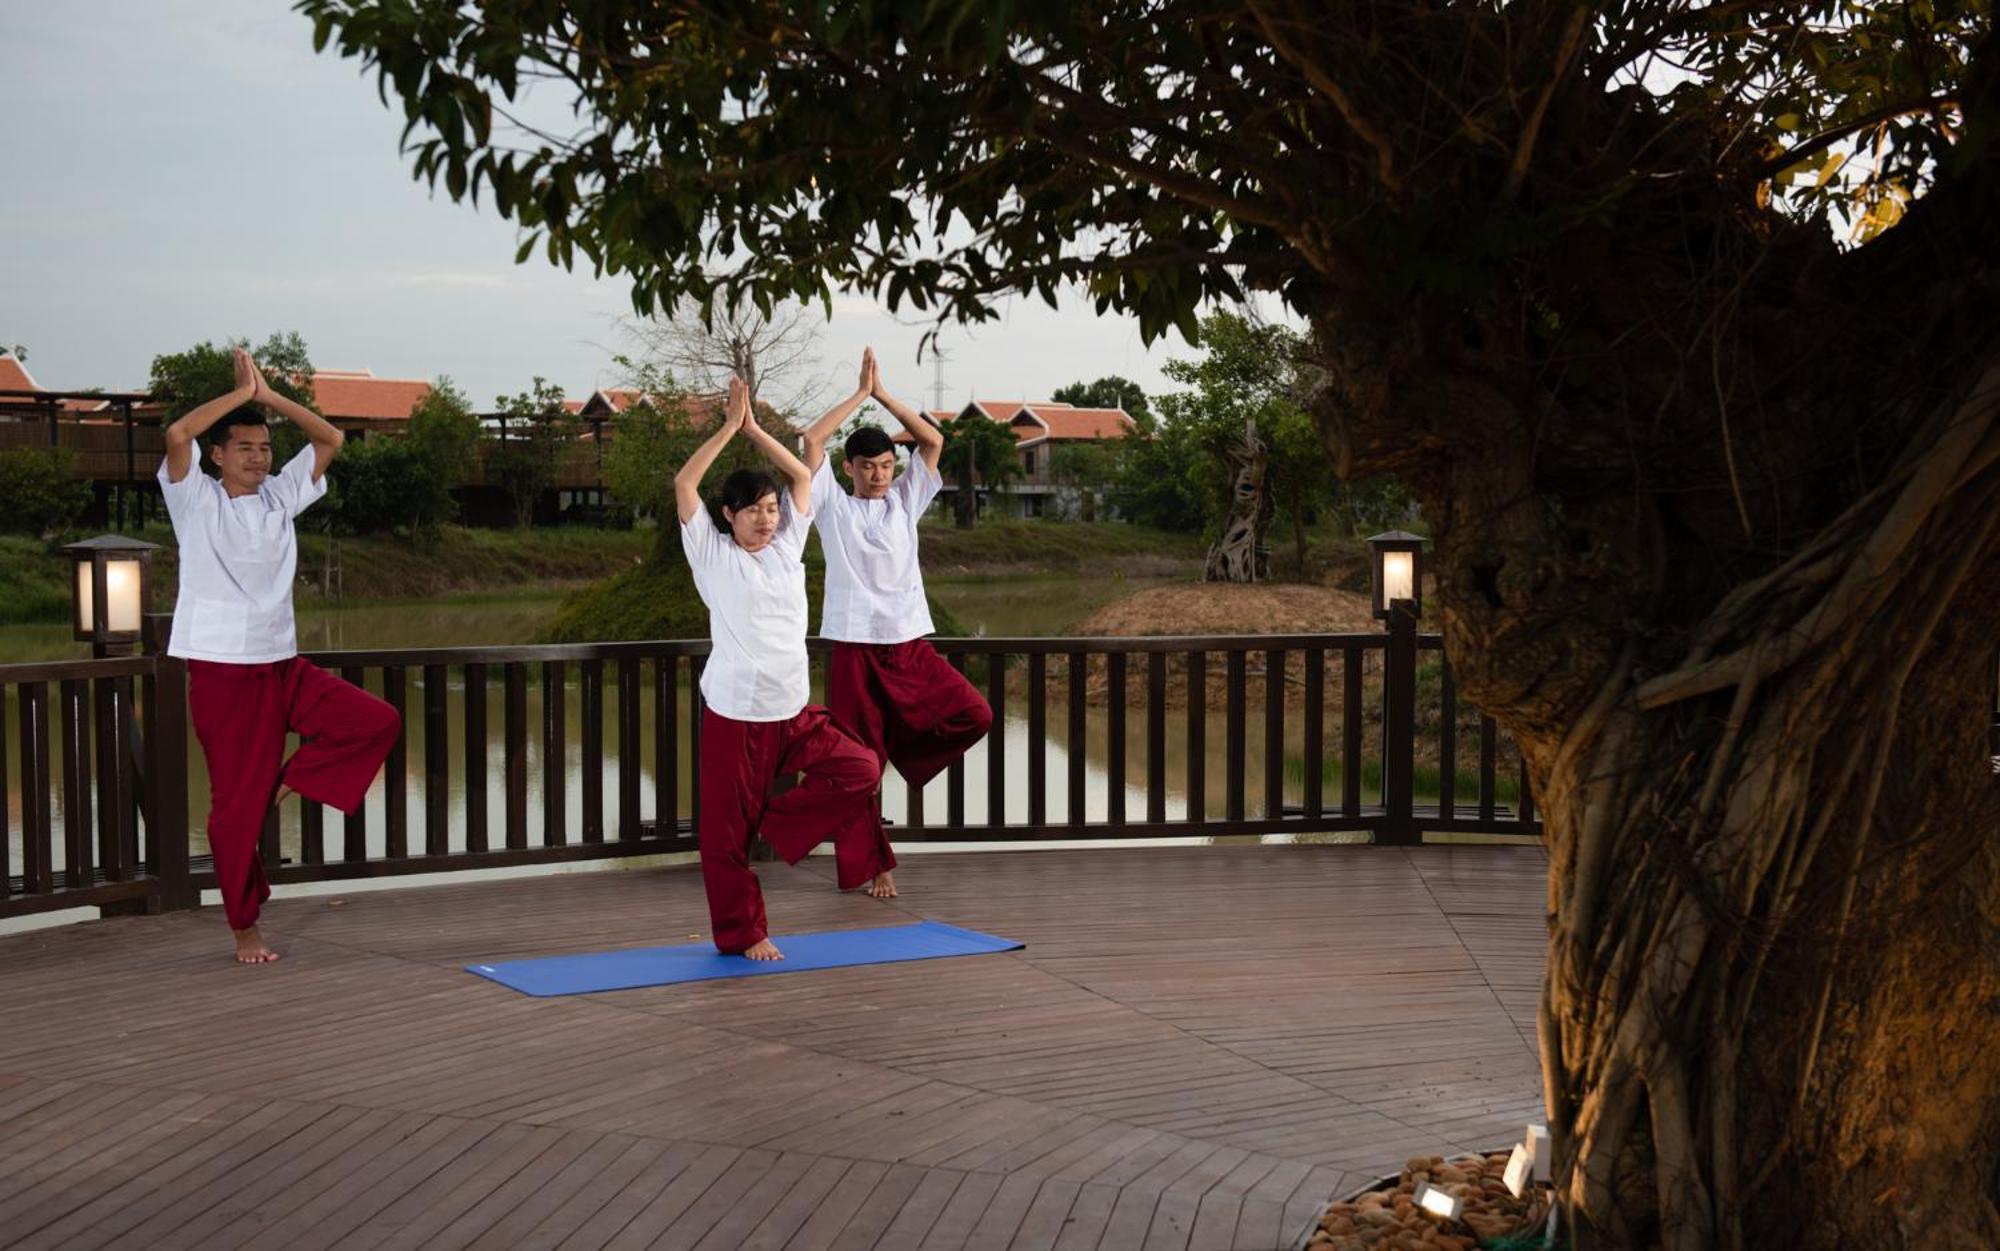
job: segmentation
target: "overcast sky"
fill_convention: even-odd
[[[630,312],[625,286],[533,262],[514,266],[515,229],[490,209],[457,204],[413,181],[397,146],[402,114],[383,107],[355,62],[311,53],[310,25],[280,0],[0,0],[0,117],[6,118],[5,157],[0,163],[0,343],[26,345],[30,370],[44,388],[143,388],[153,356],[209,339],[300,331],[317,366],[403,377],[451,376],[480,406],[542,374],[574,395],[617,382],[615,318]],[[1176,336],[1146,347],[1132,319],[1095,316],[1081,297],[1051,311],[1038,300],[1013,303],[1002,322],[945,332],[947,398],[1041,399],[1066,382],[1120,373],[1158,392],[1166,359],[1193,354]],[[891,389],[929,402],[933,367],[915,361],[924,326],[900,323],[865,297],[839,297],[823,340],[824,372],[845,384],[864,344],[875,345]]]

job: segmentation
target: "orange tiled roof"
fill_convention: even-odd
[[[0,390],[13,390],[36,391],[41,390],[27,371],[24,365],[11,355],[0,355]]]
[[[964,409],[953,412],[932,409],[924,414],[940,427],[970,412],[978,412],[995,421],[1008,425],[1020,445],[1050,441],[1103,440],[1121,438],[1136,429],[1136,423],[1121,409],[1079,409],[1065,403],[975,400]],[[899,431],[891,439],[904,443],[912,441],[907,433]]]
[[[376,378],[370,371],[315,370],[313,377],[314,401],[322,415],[330,419],[357,421],[404,421],[432,390],[430,382],[422,380]]]

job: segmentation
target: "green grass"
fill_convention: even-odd
[[[345,599],[378,602],[507,595],[568,588],[638,564],[653,550],[651,531],[610,531],[579,527],[497,530],[447,526],[430,542],[418,543],[399,537],[340,538],[338,544]],[[61,543],[85,536],[77,533],[51,545],[20,536],[0,536],[0,625],[60,622],[70,613],[67,557],[59,550]],[[127,528],[126,535],[160,545],[152,560],[153,610],[171,611],[177,587],[177,561],[173,533],[167,525]],[[299,534],[299,605],[322,602],[318,589],[329,538],[324,532],[306,528]]]
[[[947,518],[925,522],[920,530],[921,552],[926,570],[944,570],[954,566],[1016,566],[1079,570],[1116,561],[1121,566],[1134,559],[1197,562],[1203,559],[1207,548],[1200,535],[1155,529],[1122,523],[984,519],[969,531],[956,528]]]
[[[39,540],[20,536],[0,535],[0,623],[57,623],[69,620],[71,601],[67,558]]]
[[[539,641],[551,643],[659,639],[699,639],[709,637],[709,619],[688,567],[681,561],[649,561],[576,591],[565,599],[554,620],[539,634]],[[809,629],[820,621],[825,567],[817,545],[808,545],[806,557]],[[964,633],[960,623],[933,597],[929,606],[938,635],[956,636]]]

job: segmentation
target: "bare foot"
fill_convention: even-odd
[[[891,872],[884,871],[872,880],[867,889],[869,896],[877,898],[895,898],[898,894]]]
[[[279,954],[265,943],[257,927],[253,925],[245,929],[233,932],[236,943],[236,958],[239,963],[254,964],[274,962],[280,959]]]
[[[280,784],[273,801],[273,808],[281,806],[286,799],[297,793],[287,785]]]
[[[767,937],[741,953],[752,960],[765,961],[778,961],[784,958],[781,952]]]

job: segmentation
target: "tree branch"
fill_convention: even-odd
[[[1539,93],[1524,126],[1511,163],[1503,192],[1503,201],[1510,201],[1515,198],[1525,178],[1544,118],[1554,93],[1565,78],[1578,50],[1592,14],[1590,6],[1579,4],[1573,9],[1560,40],[1550,78]]]
[[[1832,146],[1848,136],[1872,126],[1909,114],[1934,112],[1941,109],[1959,107],[1956,94],[1948,93],[1924,101],[1886,106],[1822,132],[1788,150],[1761,163],[1755,171],[1755,180],[1761,182]]]
[[[1404,185],[1398,169],[1395,149],[1386,132],[1363,113],[1344,89],[1315,61],[1300,50],[1278,31],[1278,24],[1259,0],[1249,0],[1248,7],[1273,50],[1302,73],[1310,85],[1332,103],[1350,129],[1373,149],[1376,155],[1377,177],[1391,194],[1400,195]]]

